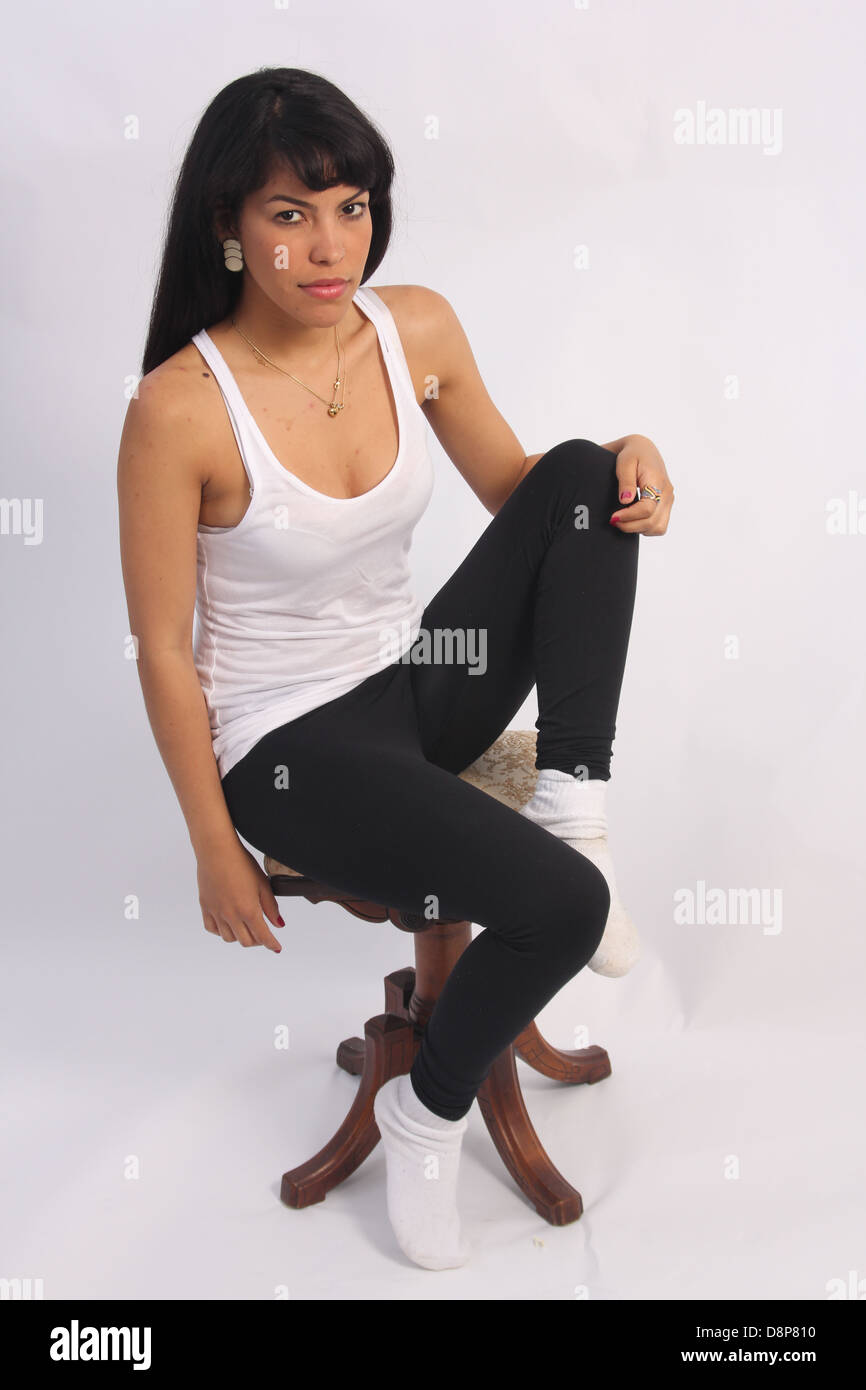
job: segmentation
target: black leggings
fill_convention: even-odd
[[[495,1059],[592,956],[602,936],[611,899],[605,878],[592,862],[551,833],[457,776],[495,742],[536,684],[539,711],[536,768],[557,768],[608,781],[616,716],[631,626],[637,575],[638,535],[621,533],[608,519],[619,506],[614,453],[585,439],[560,442],[539,460],[511,494],[454,573],[426,607],[413,648],[425,661],[394,660],[349,691],[264,735],[221,780],[232,822],[248,844],[312,878],[365,899],[415,914],[468,920],[483,927],[457,961],[425,1028],[409,1077],[420,1100],[441,1117],[456,1120],[466,1114]],[[463,660],[449,660],[447,631],[467,635]]]

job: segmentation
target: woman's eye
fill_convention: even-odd
[[[364,213],[368,206],[366,202],[353,202],[344,206],[343,212],[348,208],[354,208],[358,210],[349,214],[350,220],[355,220],[360,218]],[[293,222],[289,223],[286,219],[290,216],[300,215],[297,209],[287,209],[280,211],[277,215],[277,220],[284,220],[284,225],[297,225]]]

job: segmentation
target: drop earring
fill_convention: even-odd
[[[234,238],[229,238],[222,242],[224,252],[226,269],[233,271],[242,271],[244,262],[240,241]]]

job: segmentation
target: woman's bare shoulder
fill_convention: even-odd
[[[212,372],[196,345],[190,341],[164,361],[140,379],[136,393],[138,400],[144,402],[149,410],[173,413],[179,410],[199,408],[201,403],[212,398]]]
[[[212,372],[196,345],[189,342],[141,378],[129,403],[127,422],[135,420],[153,430],[171,429],[186,421],[198,431],[213,419],[214,383]]]
[[[400,316],[405,320],[407,327],[422,324],[438,311],[443,304],[447,303],[444,297],[432,288],[415,284],[381,286],[377,285],[362,286],[363,289],[370,288],[381,297],[396,319]]]
[[[446,297],[434,289],[421,285],[409,284],[385,286],[369,285],[386,305],[392,314],[402,341],[407,351],[424,351],[425,355],[435,349],[448,325],[454,319],[454,311]]]
[[[128,471],[152,466],[154,458],[174,471],[180,468],[202,483],[206,478],[212,431],[219,430],[212,372],[195,345],[189,342],[140,379],[129,402],[120,441],[119,466]]]

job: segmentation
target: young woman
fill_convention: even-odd
[[[483,928],[459,960],[433,1012],[411,1071],[380,1088],[374,1107],[386,1154],[387,1207],[398,1243],[423,1268],[454,1268],[469,1257],[455,1202],[458,1161],[468,1110],[494,1059],[585,964],[608,975],[624,974],[638,954],[634,927],[619,901],[607,846],[604,800],[636,587],[638,536],[664,533],[674,495],[662,460],[649,439],[632,435],[601,445],[575,437],[529,458],[487,394],[461,326],[446,298],[420,285],[366,287],[388,249],[393,157],[379,131],[342,92],[317,74],[277,67],[241,77],[215,96],[194,133],[176,184],[139,383],[124,424],[117,472],[123,576],[147,714],[190,832],[205,930],[225,941],[282,950],[271,928],[284,925],[266,874],[238,838],[313,878],[407,911],[474,921]],[[426,606],[415,596],[407,563],[412,533],[432,494],[427,425],[493,518],[450,579]],[[538,790],[518,813],[457,775],[492,745],[536,685]],[[426,1158],[439,1155],[439,1181],[426,1181]]]

